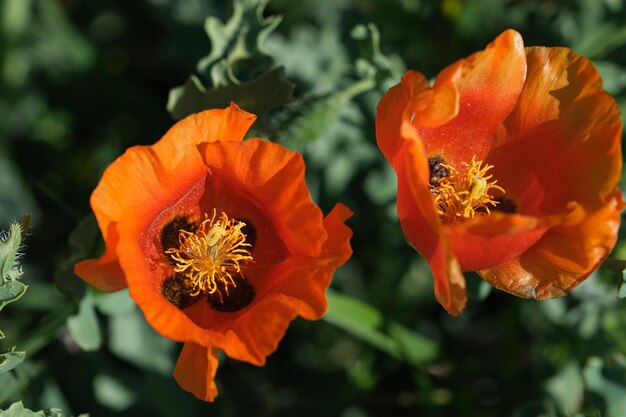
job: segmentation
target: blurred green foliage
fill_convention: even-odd
[[[626,411],[626,305],[620,284],[625,279],[613,271],[599,270],[567,298],[542,302],[526,301],[492,290],[472,274],[467,274],[471,302],[460,318],[449,317],[434,300],[431,270],[404,240],[395,213],[395,175],[375,146],[374,121],[377,102],[388,87],[398,81],[405,68],[417,69],[430,78],[448,64],[481,48],[509,26],[521,31],[527,45],[568,46],[594,60],[623,113],[626,109],[626,3],[622,0],[284,0],[231,2],[194,0],[94,1],[64,0],[0,0],[0,220],[2,229],[27,211],[34,216],[23,265],[28,293],[0,313],[1,352],[16,346],[28,354],[23,362],[0,378],[0,416],[58,414],[16,414],[19,399],[31,409],[61,408],[69,415],[85,411],[95,416],[241,416],[478,416],[623,417]],[[166,109],[167,101],[175,118],[232,97],[259,97],[261,107],[241,107],[262,113],[254,131],[304,153],[311,193],[326,212],[339,200],[353,208],[354,257],[334,275],[328,315],[320,322],[295,321],[263,369],[222,357],[217,379],[220,394],[214,404],[203,404],[178,387],[170,374],[180,347],[152,331],[125,291],[107,295],[88,288],[71,273],[73,263],[102,249],[94,219],[89,214],[88,198],[104,168],[130,145],[154,143],[174,121]],[[172,111],[175,101],[186,100],[184,94],[192,94],[183,111]],[[619,243],[615,256],[625,259],[626,243]]]

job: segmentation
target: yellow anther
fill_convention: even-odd
[[[476,161],[475,155],[470,163],[462,163],[467,169],[462,176],[452,165],[440,164],[448,170],[449,175],[436,180],[435,184],[431,184],[430,188],[435,200],[436,209],[443,223],[461,222],[473,218],[477,214],[489,214],[491,209],[499,203],[491,193],[493,189],[505,194],[504,189],[496,184],[497,180],[490,181],[493,175],[487,175],[488,171],[494,166],[485,164],[481,161]]]
[[[166,252],[176,263],[175,272],[184,274],[191,289],[190,295],[211,294],[217,292],[222,300],[222,289],[228,294],[228,286],[236,286],[233,275],[241,273],[241,264],[253,259],[248,249],[251,245],[246,242],[246,235],[241,231],[246,223],[230,218],[223,211],[217,221],[215,209],[211,218],[206,218],[194,233],[183,230],[179,231],[179,248],[169,248]]]

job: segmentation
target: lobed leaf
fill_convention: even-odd
[[[13,369],[21,363],[22,363],[26,356],[26,352],[20,351],[11,351],[0,355],[0,374],[6,373]]]

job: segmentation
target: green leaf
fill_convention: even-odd
[[[0,374],[0,405],[6,401],[14,396],[20,390],[20,385],[14,371],[13,372]]]
[[[167,108],[174,118],[179,119],[202,110],[219,107],[224,107],[234,102],[244,109],[257,115],[291,102],[294,86],[284,78],[284,69],[274,67],[274,60],[267,54],[264,44],[267,38],[282,20],[280,16],[263,17],[264,10],[269,0],[233,0],[233,16],[224,24],[214,17],[208,17],[205,22],[205,30],[211,42],[211,52],[199,62],[197,68],[199,76],[192,75],[184,85],[172,89],[169,96]]]
[[[24,295],[28,287],[28,286],[24,284],[19,281],[9,281],[4,284],[0,286],[0,311],[8,304],[17,300]]]
[[[7,219],[12,219],[17,217],[26,212],[34,212],[36,215],[39,210],[37,203],[32,193],[28,184],[24,181],[23,177],[20,173],[19,169],[15,163],[3,154],[0,148],[0,218],[3,222]],[[5,102],[1,104],[8,106]],[[3,117],[2,122],[6,122]]]
[[[626,86],[626,68],[612,61],[596,61],[594,63],[601,75],[603,80],[603,87],[610,95],[618,95]]]
[[[4,410],[0,410],[0,417],[63,417],[63,414],[61,410],[56,408],[47,409],[35,412],[24,407],[21,401],[12,404],[8,409]]]
[[[386,324],[383,316],[377,309],[364,302],[338,293],[330,289],[327,291],[328,307],[324,320],[346,331],[361,340],[397,359],[418,366],[433,360],[438,354],[438,348],[435,342],[411,330],[400,324],[393,322]]]
[[[19,278],[23,273],[17,262],[18,252],[20,248],[23,237],[22,236],[22,226],[18,223],[11,223],[8,234],[2,232],[0,235],[0,285],[1,285]]]
[[[205,22],[205,30],[211,42],[211,53],[198,63],[198,71],[205,76],[209,76],[214,87],[240,82],[234,73],[236,65],[244,61],[252,62],[254,58],[265,62],[265,69],[270,65],[271,59],[267,54],[264,45],[265,40],[278,25],[283,18],[279,16],[263,17],[264,10],[269,0],[233,0],[233,13],[229,21],[224,24],[214,17],[208,17]]]
[[[284,69],[279,67],[266,72],[249,82],[233,85],[222,86],[212,90],[205,89],[198,78],[193,76],[182,86],[171,89],[167,109],[174,118],[181,119],[189,115],[208,109],[226,107],[232,102],[247,111],[255,114],[259,114],[284,105],[292,100],[294,85],[284,78]]]
[[[359,24],[352,29],[351,34],[352,38],[361,42],[361,57],[356,62],[356,67],[358,72],[362,77],[375,79],[382,90],[385,91],[390,87],[398,82],[405,70],[405,64],[397,55],[387,56],[382,53],[380,47],[380,33],[377,27],[372,23],[365,25]]]
[[[388,327],[388,331],[390,335],[396,343],[401,357],[407,362],[415,366],[419,366],[432,361],[438,356],[438,346],[435,342],[416,332],[404,326],[394,322],[390,322]]]
[[[604,398],[606,407],[605,417],[621,417],[626,416],[626,385],[623,377],[624,371],[623,367],[618,368],[618,374],[622,376],[620,383],[607,378],[609,369],[601,358],[597,357],[590,357],[583,370],[583,376],[585,385],[588,390]]]
[[[77,301],[83,297],[86,287],[85,283],[74,274],[73,270],[75,263],[86,258],[100,255],[98,248],[103,243],[97,223],[94,215],[90,214],[82,219],[70,234],[68,241],[70,248],[70,256],[58,265],[54,275],[54,283],[57,288],[62,291],[73,295]]]
[[[20,351],[11,351],[0,355],[0,374],[5,373],[13,369],[21,363],[22,363],[25,357],[26,352]]]
[[[70,335],[77,345],[84,351],[94,351],[100,348],[102,341],[100,326],[94,308],[92,293],[88,291],[79,304],[79,309],[77,314],[68,318],[67,324]]]
[[[175,347],[175,343],[155,332],[146,322],[145,318],[138,308],[134,307],[129,313],[110,316],[108,344],[111,351],[117,356],[144,369],[149,369],[167,375],[171,373],[174,366],[171,354]]]
[[[294,103],[284,110],[282,115],[278,116],[279,121],[276,127],[278,141],[288,147],[294,149],[299,149],[321,137],[339,120],[346,105],[352,98],[373,88],[375,83],[371,80],[367,79],[353,83],[348,87],[335,93],[322,96],[311,96]]]
[[[558,373],[546,381],[545,385],[545,389],[555,402],[559,410],[566,415],[572,415],[580,410],[584,399],[584,384],[580,367],[576,361],[572,360],[560,369]]]
[[[621,272],[621,278],[618,285],[617,296],[618,298],[622,299],[626,298],[626,272]]]
[[[619,26],[612,22],[607,22],[602,24],[596,25],[592,29],[585,31],[585,36],[581,38],[573,48],[578,54],[593,59],[603,58],[612,51],[626,44],[626,25]]]
[[[112,316],[110,315],[128,314],[132,313],[136,306],[134,301],[130,298],[128,289],[121,290],[111,293],[98,293],[94,298],[94,302],[99,311],[107,315]]]
[[[99,402],[116,411],[121,411],[126,409],[135,403],[136,399],[136,391],[124,385],[122,382],[115,378],[104,374],[94,376],[94,394]]]

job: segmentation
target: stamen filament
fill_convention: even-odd
[[[216,211],[214,208],[212,217],[205,219],[194,233],[183,230],[179,230],[179,248],[171,248],[166,251],[176,263],[174,272],[183,273],[190,288],[190,296],[196,296],[202,294],[213,294],[217,292],[222,302],[222,289],[228,296],[229,286],[237,287],[233,278],[233,274],[241,274],[241,264],[253,259],[248,249],[252,246],[246,242],[246,236],[242,231],[245,223],[232,218],[230,219],[223,211],[216,221]]]
[[[449,175],[436,179],[430,186],[431,192],[434,196],[436,209],[443,223],[452,223],[474,218],[476,214],[490,214],[490,209],[499,203],[489,191],[494,190],[505,193],[504,189],[497,185],[497,180],[490,181],[494,175],[486,173],[494,166],[485,164],[481,161],[477,161],[473,155],[471,163],[462,163],[468,168],[463,176],[453,166],[441,163],[448,171]]]

